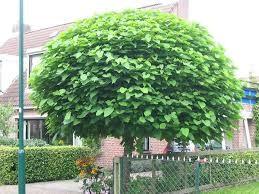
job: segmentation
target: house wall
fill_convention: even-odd
[[[0,90],[5,91],[16,77],[17,77],[19,68],[18,67],[18,58],[17,56],[5,55],[0,55],[0,62],[1,60],[0,69],[1,73],[0,74]]]
[[[232,142],[232,148],[235,149],[242,149],[247,148],[247,142],[246,138],[244,122],[242,118],[241,120],[238,121],[238,129],[235,130]],[[250,136],[252,147],[255,147],[255,138],[256,128],[255,123],[252,119],[248,119],[248,125]]]
[[[113,162],[113,158],[117,156],[122,156],[124,152],[124,149],[122,145],[120,144],[121,140],[116,138],[110,137],[107,138],[102,140],[101,145],[101,153],[98,157],[97,160],[97,164],[103,167],[110,168],[112,168]],[[162,154],[164,150],[167,145],[167,142],[163,140],[163,141],[158,140],[154,138],[150,138],[150,153],[153,154]]]

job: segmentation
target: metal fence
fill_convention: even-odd
[[[203,191],[211,190],[219,187],[223,187],[228,185],[243,184],[252,181],[259,180],[259,165],[257,161],[231,160],[213,158],[203,159],[197,158],[153,156],[135,156],[116,158],[114,160],[114,194],[158,194],[162,193],[166,194],[175,193],[199,193]]]

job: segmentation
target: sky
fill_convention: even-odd
[[[233,63],[237,68],[237,76],[247,76],[249,71],[252,71],[254,74],[259,76],[259,61],[258,56],[259,52],[258,48],[259,44],[259,27],[258,23],[259,13],[258,9],[259,5],[259,0],[189,0],[189,20],[199,23],[207,28],[216,41],[224,47],[228,56],[232,59]],[[74,21],[80,19],[85,18],[97,13],[101,13],[114,10],[118,10],[130,8],[134,8],[157,3],[163,3],[165,4],[173,2],[175,0],[24,0],[25,23],[31,25],[32,29],[38,29],[51,26]],[[13,25],[18,22],[18,0],[0,0],[0,45],[9,37],[14,35],[11,32]]]

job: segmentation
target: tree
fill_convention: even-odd
[[[0,136],[2,135],[4,136],[8,136],[9,133],[13,131],[15,130],[13,129],[15,129],[13,124],[15,124],[12,122],[12,118],[14,111],[13,107],[10,105],[1,105],[0,103]]]
[[[110,13],[79,21],[47,45],[41,64],[35,68],[30,80],[33,91],[31,98],[41,112],[48,114],[48,126],[52,132],[59,131],[66,132],[73,131],[81,137],[95,136],[105,136],[121,137],[123,143],[127,150],[131,151],[135,144],[139,145],[145,137],[153,137],[169,141],[184,142],[191,141],[202,144],[211,139],[221,140],[223,132],[230,135],[235,121],[239,119],[240,103],[242,91],[239,81],[235,78],[233,67],[229,59],[225,56],[223,48],[215,43],[207,30],[197,24],[190,23],[170,14],[153,11],[136,10],[117,13]]]

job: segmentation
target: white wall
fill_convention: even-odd
[[[0,58],[1,62],[1,66],[0,83],[0,89],[4,92],[9,86],[16,77],[17,77],[18,73],[18,68],[19,70],[18,63],[18,58],[17,56],[5,55],[1,55]]]
[[[4,93],[6,90],[15,79],[16,78],[18,77],[19,71],[19,60],[18,56],[6,55],[0,55],[0,91],[1,89]],[[24,71],[26,71],[28,62],[28,56],[24,57]]]

